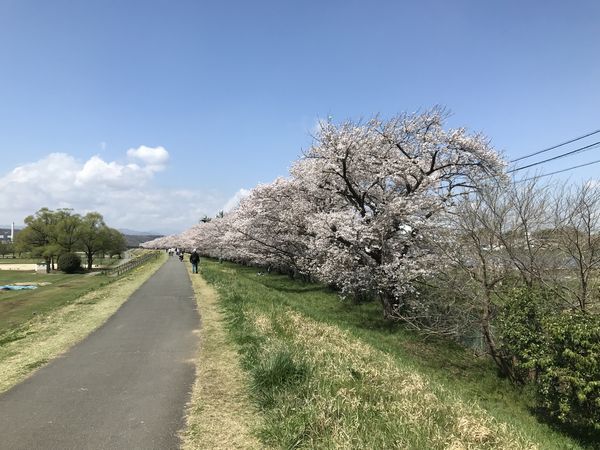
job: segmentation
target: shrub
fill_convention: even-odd
[[[65,253],[60,255],[58,259],[58,266],[59,270],[69,274],[75,273],[81,270],[81,260],[80,256],[74,253]]]
[[[545,323],[546,347],[540,362],[541,373],[538,382],[538,392],[540,405],[551,417],[569,426],[600,431],[600,316],[576,312],[570,312],[550,317]]]
[[[539,373],[539,359],[544,352],[547,345],[543,321],[556,310],[549,294],[540,290],[526,288],[516,288],[507,293],[504,304],[500,309],[496,321],[496,327],[500,340],[500,349],[502,356],[511,367],[513,380],[520,383],[535,380]]]
[[[511,365],[514,380],[523,383],[531,382],[535,386],[538,407],[550,418],[573,429],[600,431],[600,316],[573,311],[560,312],[559,307],[548,292],[533,289],[519,288],[508,293],[506,302],[499,311],[496,323],[496,330],[500,339],[502,355]]]

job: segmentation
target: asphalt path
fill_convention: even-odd
[[[184,413],[194,379],[193,359],[197,346],[198,313],[191,284],[184,265],[175,257],[171,257],[148,281],[141,286],[105,324],[64,355],[56,359],[23,382],[0,396],[0,449],[174,449],[179,447],[178,431],[184,427]]]

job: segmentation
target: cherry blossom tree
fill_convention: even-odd
[[[386,318],[392,318],[402,313],[405,294],[414,289],[414,281],[432,273],[441,262],[430,243],[435,237],[439,222],[454,195],[467,189],[474,189],[483,179],[502,175],[504,162],[482,135],[470,135],[463,129],[444,130],[444,111],[435,109],[422,114],[402,115],[386,121],[375,118],[363,124],[350,121],[340,125],[329,123],[323,124],[315,143],[301,160],[294,165],[292,174],[319,203],[328,207],[315,212],[310,218],[310,231],[313,235],[319,263],[314,269],[321,279],[338,286],[347,295],[378,295]]]
[[[243,242],[247,252],[252,258],[254,264],[276,269],[282,272],[289,271],[293,274],[309,275],[311,239],[308,220],[313,213],[313,205],[306,196],[305,190],[297,180],[278,179],[271,183],[259,185],[243,200],[232,216],[230,232],[227,238],[237,243]]]
[[[443,261],[432,245],[455,195],[468,189],[475,189],[482,180],[503,175],[504,162],[483,136],[468,134],[463,128],[444,130],[445,111],[435,109],[421,114],[401,115],[388,120],[374,118],[365,123],[348,122],[338,125],[331,122],[322,124],[313,146],[293,166],[290,179],[280,178],[269,184],[257,186],[236,210],[222,217],[200,223],[180,235],[150,242],[146,246],[181,246],[198,248],[204,254],[314,277],[339,288],[344,295],[369,297],[376,296],[381,300],[385,318],[399,318],[407,306],[408,293],[414,290],[415,281],[434,273]]]

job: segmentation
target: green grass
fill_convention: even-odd
[[[182,450],[195,450],[266,449],[252,432],[260,422],[260,417],[249,397],[247,375],[241,368],[236,346],[229,337],[222,314],[219,308],[219,295],[200,275],[189,273],[192,283],[199,312],[202,319],[202,325],[198,333],[200,344],[195,360],[196,378],[191,394],[186,413],[186,427],[182,434]],[[185,262],[190,273],[192,264]]]
[[[123,259],[120,259],[115,257],[113,258],[94,258],[93,261],[93,265],[96,265],[105,268],[117,265],[123,262]],[[87,263],[85,257],[82,257],[82,266],[86,266]]]
[[[32,282],[39,283],[46,282],[52,284],[41,286],[34,290],[10,291],[0,291],[0,334],[8,330],[19,326],[37,314],[45,314],[63,305],[70,303],[85,293],[101,286],[110,281],[104,276],[87,276],[83,274],[68,275],[63,273],[37,274],[33,272],[11,271],[0,271],[0,285],[10,284],[18,282]]]
[[[4,257],[0,257],[0,265],[3,264],[35,264],[39,263],[43,261],[43,258],[12,258],[12,256],[8,256]]]
[[[36,258],[26,257],[18,258],[14,258],[13,259],[11,255],[7,255],[3,257],[0,256],[0,265],[5,264],[40,264],[44,262],[42,257]],[[104,257],[106,258],[98,257],[93,257],[93,265],[99,265],[105,267],[109,267],[118,264],[124,260],[114,257]],[[79,251],[78,254],[82,259],[82,265],[86,267],[87,261],[85,254]],[[55,263],[56,266],[56,260]]]
[[[6,331],[19,327],[36,315],[44,315],[62,306],[70,303],[84,294],[114,281],[113,277],[109,278],[100,275],[88,276],[84,273],[76,274],[67,274],[57,271],[48,274],[14,270],[6,271],[0,270],[0,285],[29,282],[40,283],[46,282],[51,284],[44,286],[40,286],[34,290],[12,291],[0,291],[0,335]],[[100,264],[107,267],[120,263],[123,259],[113,258],[99,258],[94,260],[94,264]],[[7,262],[24,263],[38,260],[22,259],[6,259]],[[142,250],[135,253],[142,254]]]
[[[340,301],[337,295],[320,285],[302,283],[279,275],[258,275],[256,269],[204,260],[203,276],[219,290],[231,334],[240,349],[242,365],[250,373],[253,398],[266,417],[260,435],[265,445],[283,448],[505,448],[577,449],[585,446],[539,422],[532,413],[528,392],[520,392],[506,381],[497,377],[494,367],[485,359],[475,357],[460,347],[444,341],[424,338],[400,326],[384,323],[377,304],[348,304]]]

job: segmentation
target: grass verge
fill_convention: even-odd
[[[281,448],[382,448],[427,449],[574,449],[584,448],[575,441],[538,422],[514,388],[496,377],[493,368],[484,360],[477,359],[460,348],[441,341],[428,341],[400,327],[383,325],[377,308],[372,305],[351,306],[340,302],[335,294],[319,286],[299,283],[277,275],[258,275],[255,269],[204,260],[204,277],[219,291],[230,332],[241,349],[242,366],[250,375],[252,396],[264,417],[259,436],[263,445]]]
[[[19,283],[42,283],[43,285],[34,290],[20,291],[0,291],[0,334],[4,334],[11,329],[19,327],[35,316],[49,314],[53,310],[72,302],[84,294],[114,281],[101,276],[86,276],[82,274],[66,274],[59,272],[48,274],[37,274],[33,272],[13,271],[0,271],[0,285]]]
[[[190,273],[192,283],[201,317],[200,345],[196,360],[196,379],[187,413],[187,427],[182,437],[184,449],[201,449],[264,448],[252,433],[259,423],[259,418],[248,396],[248,379],[239,364],[239,358],[235,346],[229,338],[218,304],[218,293],[199,275]],[[187,264],[189,273],[192,265]]]
[[[157,260],[153,260],[108,284],[99,287],[86,293],[75,298],[71,298],[72,292],[66,294],[70,301],[56,306],[48,312],[37,314],[30,319],[7,329],[0,333],[0,392],[5,391],[28,376],[36,369],[67,350],[105,322],[129,297],[138,288],[166,261],[166,256],[161,254]]]

